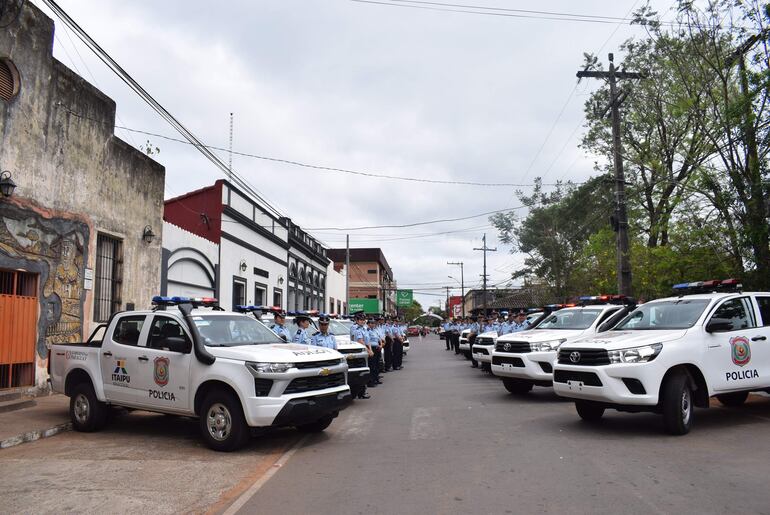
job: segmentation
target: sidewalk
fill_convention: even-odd
[[[68,412],[69,398],[63,395],[58,394],[49,396],[37,397],[35,406],[8,412],[0,413],[0,450],[31,441],[52,436],[60,432],[70,430],[71,424]]]

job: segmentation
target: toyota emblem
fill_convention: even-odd
[[[580,352],[574,351],[570,353],[569,358],[572,363],[578,363],[580,360],[581,356]]]
[[[503,347],[504,350],[506,351],[510,351],[511,349],[511,344],[509,343],[505,343]]]

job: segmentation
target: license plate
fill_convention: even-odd
[[[584,384],[582,381],[575,381],[569,380],[568,379],[567,384],[570,390],[582,391]]]

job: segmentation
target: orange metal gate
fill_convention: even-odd
[[[0,270],[0,389],[34,385],[35,376],[35,351],[37,335],[38,305],[37,292],[37,275],[25,272]]]

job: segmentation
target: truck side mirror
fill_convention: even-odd
[[[708,323],[705,329],[707,333],[724,332],[730,331],[734,328],[732,322],[726,319],[718,318],[712,318]]]

